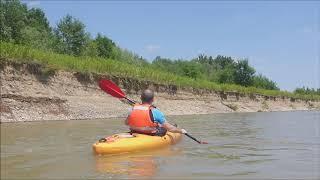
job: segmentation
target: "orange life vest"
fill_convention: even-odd
[[[151,111],[153,107],[151,105],[147,104],[135,104],[133,107],[132,111],[128,117],[128,124],[130,127],[131,131],[145,133],[152,133],[156,132],[157,129],[155,128],[159,125],[157,123],[153,122]]]

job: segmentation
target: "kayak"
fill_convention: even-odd
[[[180,133],[176,133],[166,132],[168,133],[164,136],[160,137],[161,136],[153,136],[135,133],[129,134],[131,133],[125,133],[115,134],[111,136],[102,139],[103,141],[100,140],[93,144],[93,151],[97,154],[113,154],[133,152],[137,151],[157,149],[164,147],[175,144],[181,139],[182,135]]]

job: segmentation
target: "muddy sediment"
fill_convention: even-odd
[[[125,117],[130,107],[117,99],[101,91],[97,85],[97,80],[103,77],[110,79],[120,86],[128,95],[127,96],[138,101],[141,90],[148,88],[155,90],[156,94],[156,100],[155,105],[159,108],[167,115],[207,114],[214,113],[243,112],[278,111],[313,110],[320,110],[320,102],[316,102],[280,97],[265,96],[252,94],[246,95],[235,92],[218,92],[209,90],[188,88],[181,89],[173,85],[163,85],[148,81],[143,81],[132,78],[126,78],[108,75],[103,75],[88,73],[57,71],[43,67],[39,64],[35,63],[24,64],[18,63],[2,63],[0,68],[1,82],[1,99],[0,104],[1,122],[35,121],[46,120],[97,119],[98,118]]]

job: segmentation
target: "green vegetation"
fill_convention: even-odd
[[[0,35],[1,44],[1,61],[14,61],[26,63],[40,63],[51,72],[54,70],[65,70],[89,73],[104,73],[125,77],[129,77],[156,82],[157,83],[177,85],[179,87],[189,87],[207,89],[217,91],[230,91],[248,94],[258,94],[270,96],[283,96],[304,99],[315,99],[320,100],[320,93],[312,93],[308,90],[297,90],[293,93],[284,91],[280,91],[275,82],[260,74],[256,75],[256,70],[250,66],[249,61],[245,59],[236,60],[230,57],[217,55],[217,57],[202,55],[190,60],[174,60],[165,58],[157,57],[150,63],[144,58],[125,49],[118,47],[115,42],[100,33],[94,38],[86,31],[85,26],[81,21],[68,14],[60,20],[55,27],[50,27],[47,19],[44,13],[41,9],[35,8],[27,9],[29,8],[18,0],[10,0],[8,1],[0,1],[1,19]]]
[[[85,25],[77,19],[76,19],[69,15],[64,16],[57,25],[57,27],[54,31],[55,35],[55,48],[57,52],[64,54],[68,54],[76,56],[80,56],[88,45],[89,38],[89,34],[85,32]]]
[[[66,54],[76,56],[85,56],[117,59],[118,61],[122,61],[133,64],[142,65],[147,64],[147,60],[129,51],[119,47],[111,40],[105,36],[98,34],[95,39],[91,37],[90,33],[86,32],[85,25],[79,20],[69,15],[67,15],[60,20],[54,28],[50,27],[44,12],[38,8],[29,8],[18,0],[7,0],[5,1],[0,1],[0,10],[1,14],[0,19],[1,26],[0,27],[0,37],[1,41],[17,44],[29,46],[36,49],[63,54]]]
[[[261,75],[255,76],[255,69],[249,65],[249,63],[247,59],[237,61],[230,57],[221,56],[219,55],[214,58],[212,56],[200,55],[198,57],[189,61],[179,60],[173,60],[159,57],[158,55],[152,63],[152,66],[162,70],[176,74],[180,76],[184,76],[195,79],[204,79],[213,82],[223,84],[235,84],[248,87],[251,86],[258,88],[266,89],[271,90],[279,90],[275,82],[271,81],[266,77]]]
[[[254,77],[253,80],[253,86],[259,88],[273,90],[279,90],[279,89],[276,84],[276,83],[270,80],[266,77],[260,74],[259,75]]]
[[[301,87],[303,88],[296,88],[294,91],[294,93],[298,94],[309,95],[320,95],[320,88],[317,89],[305,87]]]

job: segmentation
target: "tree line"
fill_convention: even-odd
[[[217,57],[207,56],[202,54],[198,56],[198,57],[188,61],[182,60],[174,60],[163,58],[159,56],[153,60],[152,65],[165,71],[169,71],[182,76],[187,76],[194,79],[205,79],[212,82],[222,83],[229,84],[236,84],[248,87],[249,86],[253,86],[259,88],[273,90],[279,90],[275,82],[260,74],[256,75],[256,71],[249,63],[247,59],[237,60],[230,57],[218,55]]]
[[[144,58],[136,54],[125,49],[120,48],[116,43],[106,36],[100,33],[93,37],[86,30],[86,26],[78,19],[70,15],[65,16],[53,27],[51,27],[47,18],[42,10],[38,8],[28,8],[26,4],[22,3],[18,0],[10,0],[6,1],[0,1],[1,20],[0,39],[2,41],[25,45],[46,51],[77,56],[81,56],[98,57],[104,60],[112,59],[125,62],[137,66],[145,66],[187,77],[195,79],[204,79],[212,82],[230,84],[236,84],[248,87],[251,86],[264,89],[275,90],[280,90],[275,82],[260,74],[256,74],[254,67],[250,66],[247,59],[236,60],[230,57],[219,55],[215,57],[209,56],[202,54],[197,57],[190,60],[175,60],[158,56],[150,63]],[[302,90],[298,90],[297,93]]]

